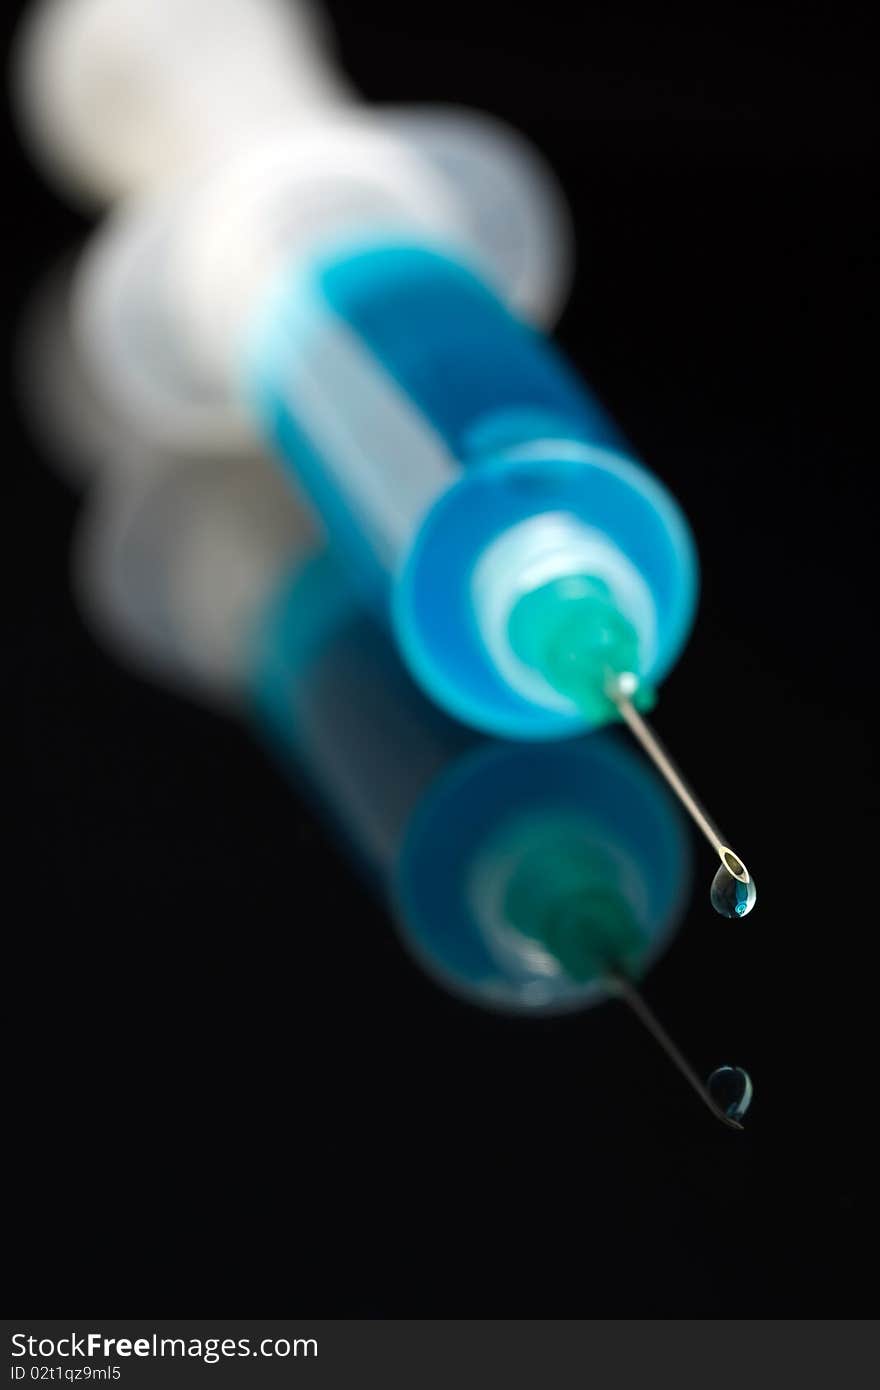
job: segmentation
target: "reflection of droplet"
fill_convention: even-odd
[[[720,1111],[730,1119],[740,1121],[750,1106],[753,1093],[752,1082],[747,1072],[739,1067],[724,1065],[713,1072],[708,1079],[707,1088],[712,1099]]]
[[[732,874],[723,862],[714,876],[711,887],[711,901],[714,908],[719,914],[727,918],[742,917],[751,911],[756,901],[756,890],[754,880],[743,870],[745,880]]]

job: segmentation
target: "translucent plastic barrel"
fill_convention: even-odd
[[[622,609],[642,634],[645,665],[638,675],[656,685],[677,659],[692,624],[698,570],[690,532],[676,503],[658,481],[631,458],[617,427],[551,344],[516,317],[467,265],[439,249],[392,240],[381,242],[339,249],[275,286],[256,318],[247,356],[248,394],[261,426],[320,511],[332,542],[370,600],[391,622],[408,668],[432,697],[461,720],[492,733],[529,738],[555,737],[592,727],[584,713],[514,681],[492,643],[493,606],[516,594],[523,570],[555,546],[554,563],[586,565],[609,582]]]

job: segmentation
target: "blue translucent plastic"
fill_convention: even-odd
[[[255,327],[248,356],[249,394],[264,431],[303,484],[325,521],[331,539],[371,600],[392,622],[403,657],[420,683],[449,712],[483,731],[523,738],[556,737],[591,727],[582,715],[541,707],[512,688],[497,671],[474,620],[471,575],[487,545],[509,526],[540,512],[567,512],[603,532],[639,570],[654,599],[657,618],[656,658],[641,675],[655,685],[675,662],[688,635],[696,603],[697,565],[689,530],[671,494],[629,456],[616,427],[552,345],[514,317],[477,275],[449,255],[419,246],[385,244],[340,251],[276,289]],[[333,372],[308,366],[336,360],[326,347],[329,324],[408,406],[432,443],[434,464],[416,448],[410,466],[385,438],[382,411],[351,389],[334,390]],[[337,447],[339,429],[347,430],[360,479],[368,477],[378,504],[367,511],[359,502],[350,458]],[[318,426],[311,406],[326,391]]]
[[[690,884],[690,854],[680,815],[666,790],[638,756],[610,734],[566,745],[483,743],[467,757],[459,759],[427,790],[411,818],[394,872],[394,895],[398,919],[420,961],[463,993],[485,995],[495,967],[474,925],[465,890],[479,848],[494,828],[516,814],[534,808],[540,818],[572,813],[592,820],[597,836],[637,870],[642,903],[638,923],[644,934],[645,948],[633,973],[643,975],[680,923]],[[594,978],[568,997],[568,1004],[585,1004],[604,992],[603,980]]]

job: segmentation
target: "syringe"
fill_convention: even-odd
[[[389,616],[403,658],[428,694],[455,716],[492,734],[528,738],[560,737],[623,718],[720,856],[711,901],[726,916],[743,916],[755,903],[754,883],[742,861],[721,838],[641,716],[689,635],[696,601],[697,563],[691,535],[675,500],[628,452],[616,427],[549,342],[515,316],[459,253],[387,234],[307,258],[272,286],[250,327],[247,366],[250,400],[263,431],[312,497],[335,544],[359,576],[364,590]]]
[[[204,24],[211,7],[124,0],[131,29],[152,42],[126,43],[119,10],[105,0],[64,0],[53,12],[66,14],[88,60],[138,59],[141,81],[117,87],[138,119],[128,125],[97,121],[91,103],[115,86],[75,82],[68,44],[34,44],[35,72],[53,74],[45,55],[64,59],[52,97],[66,103],[76,156],[113,151],[117,159],[104,185],[121,187],[137,165],[136,186],[164,184],[167,173],[230,149],[240,152],[212,173],[125,215],[97,247],[81,283],[79,329],[103,379],[141,426],[173,429],[202,443],[235,438],[246,396],[261,430],[306,485],[336,546],[389,617],[408,666],[436,702],[479,728],[512,737],[557,737],[623,717],[720,855],[712,902],[728,915],[744,915],[754,903],[754,884],[738,855],[722,840],[640,716],[687,639],[696,599],[696,559],[687,527],[673,499],[629,454],[616,428],[547,342],[522,322],[515,310],[537,302],[534,253],[524,267],[507,262],[475,213],[481,180],[453,177],[415,141],[352,120],[342,88],[317,82],[314,101],[288,102],[284,64],[270,61],[281,10],[268,3],[248,9],[224,0],[224,12],[265,56],[268,79],[259,102],[234,88],[238,81],[254,94],[256,65],[236,62],[227,48],[191,82],[180,37],[183,20]],[[234,129],[221,129],[218,114],[236,90]],[[537,178],[538,206],[554,204],[549,181]],[[295,114],[303,127],[296,139],[275,135]],[[529,160],[516,157],[516,187],[524,189]],[[317,46],[307,42],[305,67],[318,74]],[[528,198],[511,201],[521,227]]]

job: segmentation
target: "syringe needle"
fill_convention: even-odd
[[[721,865],[713,880],[711,895],[712,904],[721,915],[742,917],[752,910],[756,900],[755,884],[742,860],[722,839],[717,829],[683,778],[662,744],[632,703],[639,683],[637,676],[630,671],[610,676],[607,685],[607,693],[630,730],[661,773],[718,855]]]
[[[612,970],[606,977],[607,986],[626,1003],[705,1104],[720,1121],[729,1127],[738,1130],[744,1129],[738,1117],[744,1115],[752,1097],[752,1083],[744,1069],[724,1066],[713,1072],[708,1083],[704,1083],[653,1013],[640,992],[625,975]],[[726,1106],[720,1105],[713,1096],[711,1088],[716,1078],[724,1085]],[[728,1078],[732,1078],[737,1092],[731,1098]]]

